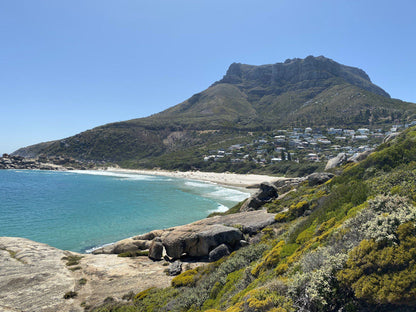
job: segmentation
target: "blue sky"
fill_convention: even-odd
[[[165,0],[120,0],[116,1],[98,0],[45,1],[21,0],[17,1],[0,1],[0,153],[13,151],[20,147],[45,141],[63,138],[106,123],[148,116],[181,102],[222,78],[231,62],[238,62],[257,65],[282,62],[289,58],[323,55],[343,64],[363,68],[374,82],[396,98],[416,103],[415,73],[416,29],[416,1],[324,0],[320,1],[242,0]]]

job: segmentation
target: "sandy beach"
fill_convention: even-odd
[[[183,172],[179,171],[153,170],[143,170],[125,169],[113,167],[108,167],[107,171],[127,173],[131,173],[147,175],[155,175],[172,177],[210,182],[228,186],[239,187],[243,187],[245,188],[257,185],[263,182],[270,182],[275,181],[286,178],[280,177],[264,175],[250,174],[221,173],[210,172],[192,171]]]

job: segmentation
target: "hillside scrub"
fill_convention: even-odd
[[[172,286],[165,289],[150,289],[138,294],[134,302],[99,311],[213,311],[239,312],[278,311],[318,311],[414,311],[416,307],[416,218],[415,194],[416,151],[416,132],[415,127],[405,132],[394,141],[384,144],[369,158],[358,164],[346,165],[340,175],[324,184],[312,187],[304,183],[286,196],[266,205],[269,211],[277,213],[275,224],[264,230],[259,243],[249,245],[216,262],[183,273],[174,279]],[[415,152],[412,156],[405,149]]]

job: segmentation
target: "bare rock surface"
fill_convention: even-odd
[[[191,257],[203,257],[208,256],[210,251],[220,245],[226,243],[235,248],[243,237],[242,231],[234,227],[226,226],[221,224],[203,225],[190,224],[185,226],[175,228],[175,230],[166,233],[161,239],[166,250],[167,255],[175,259],[179,258],[184,254]]]
[[[316,172],[307,176],[308,185],[311,186],[321,185],[322,184],[333,178],[335,175],[331,173],[321,172]]]
[[[84,311],[81,302],[88,306],[93,306],[100,303],[109,296],[121,301],[122,296],[131,291],[136,293],[151,287],[165,287],[169,286],[171,278],[164,273],[165,267],[160,263],[155,263],[146,257],[130,258],[124,258],[113,255],[106,255],[78,254],[57,249],[44,244],[31,241],[27,239],[11,237],[0,237],[0,311]],[[83,256],[76,265],[67,266],[67,260],[61,259],[72,255]],[[77,296],[70,299],[64,299],[64,294],[70,291],[75,291]]]
[[[325,168],[325,171],[328,170],[338,167],[346,163],[347,159],[347,155],[344,153],[339,153],[337,156],[330,159],[328,161]]]
[[[115,243],[111,245],[106,246],[93,251],[93,254],[99,254],[103,253],[108,254],[118,254],[131,251],[141,250],[145,250],[149,248],[150,246],[150,242],[151,241],[138,239],[134,237],[130,238],[124,239]]]
[[[258,209],[266,203],[278,197],[278,194],[276,186],[271,183],[265,182],[260,184],[260,189],[254,194],[241,206],[240,211],[245,211],[256,210]]]
[[[209,255],[209,261],[211,262],[216,261],[222,258],[222,257],[230,255],[230,252],[228,246],[224,244],[221,244],[210,252]]]

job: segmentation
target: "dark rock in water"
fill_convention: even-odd
[[[221,244],[210,252],[209,255],[209,261],[212,262],[216,261],[222,258],[222,257],[230,255],[230,253],[229,249],[226,244]]]
[[[347,159],[347,155],[344,153],[339,153],[336,157],[329,159],[326,165],[325,170],[325,171],[331,169],[338,167],[346,163]]]
[[[320,172],[316,172],[308,176],[307,178],[309,186],[313,186],[320,185],[326,182],[335,176],[331,173]]]
[[[176,260],[176,261],[170,264],[168,270],[170,276],[174,276],[179,275],[182,271],[182,262],[178,260]]]
[[[277,188],[271,183],[265,182],[260,184],[260,190],[254,194],[244,203],[240,209],[240,211],[245,211],[256,210],[262,206],[266,203],[278,197],[278,195]]]
[[[150,244],[149,248],[149,252],[148,256],[150,259],[158,261],[162,259],[163,251],[163,245],[160,238],[155,238]]]

